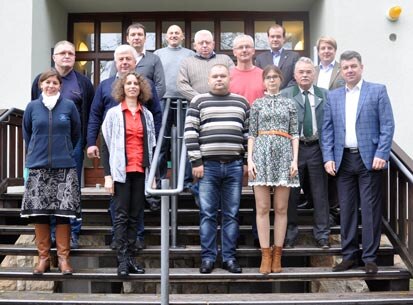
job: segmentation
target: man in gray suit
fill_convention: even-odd
[[[315,79],[314,83],[319,87],[329,90],[332,90],[344,86],[345,82],[343,78],[340,73],[340,67],[339,63],[335,60],[337,48],[337,43],[335,39],[331,37],[327,36],[323,36],[318,39],[317,44],[317,50],[320,61],[319,65],[316,66],[315,71]]]
[[[332,90],[344,86],[345,82],[340,73],[340,64],[335,60],[337,48],[337,43],[334,38],[327,36],[321,36],[317,42],[317,49],[320,62],[315,68],[315,79],[314,83],[319,87],[329,90]],[[339,223],[339,205],[337,193],[336,177],[328,176],[328,193],[330,208],[330,226],[333,226]]]
[[[323,110],[326,99],[327,90],[318,87],[313,85],[315,70],[314,65],[310,58],[302,57],[295,64],[294,76],[297,84],[282,90],[281,94],[295,101],[298,118],[300,139],[299,144],[298,165],[301,188],[306,183],[308,192],[306,196],[312,198],[314,207],[314,221],[313,234],[318,247],[325,249],[329,249],[329,208],[327,186],[327,175],[324,170],[322,154],[319,141],[323,118]],[[300,194],[300,188],[293,188],[290,194],[288,213],[288,226],[285,245],[287,246],[293,244],[298,233],[297,222],[296,209]]]
[[[293,73],[294,75],[294,66],[299,57],[299,54],[291,50],[287,50],[283,48],[285,40],[285,29],[281,25],[275,24],[269,27],[267,31],[268,40],[271,50],[264,52],[257,56],[255,65],[262,69],[263,69],[268,65],[276,65],[282,71],[284,79],[280,87],[281,90],[289,85],[294,84]]]
[[[382,209],[382,188],[383,170],[387,165],[391,149],[394,130],[394,120],[391,106],[385,85],[366,82],[362,78],[363,67],[360,54],[354,51],[345,51],[340,58],[341,73],[346,83],[345,87],[338,88],[328,93],[328,100],[324,108],[324,118],[321,135],[324,166],[327,173],[333,176],[337,175],[337,186],[340,205],[341,229],[341,240],[343,261],[334,267],[333,271],[344,271],[357,266],[359,253],[358,230],[358,208],[361,207],[362,239],[362,259],[365,265],[366,274],[375,274],[378,270],[376,263],[378,249],[380,244]]]

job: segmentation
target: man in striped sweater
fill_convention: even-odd
[[[248,132],[249,104],[245,98],[239,95],[229,93],[229,84],[230,80],[228,66],[220,64],[211,67],[208,78],[209,93],[196,95],[192,100],[188,109],[185,124],[185,140],[194,178],[199,180],[200,218],[200,234],[202,263],[200,269],[200,273],[212,273],[217,255],[216,237],[217,233],[217,218],[218,208],[221,207],[222,253],[223,268],[233,273],[241,273],[242,269],[236,259],[236,247],[239,230],[238,214],[242,188],[243,173],[246,172],[246,153]]]

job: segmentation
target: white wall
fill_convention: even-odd
[[[0,72],[0,82],[1,86],[0,95],[0,108],[9,108],[13,107],[17,108],[24,109],[30,100],[30,91],[33,78],[39,73],[50,67],[50,51],[54,44],[59,40],[66,39],[67,33],[67,14],[57,2],[53,0],[21,0],[17,1],[11,0],[0,0],[0,36],[2,40],[2,46],[0,49]]]
[[[409,0],[390,1],[386,0],[369,0],[365,1],[355,0],[317,0],[310,11],[311,44],[315,45],[317,38],[322,35],[327,35],[335,37],[338,43],[337,58],[343,51],[351,49],[358,51],[362,55],[364,66],[364,78],[369,81],[386,84],[393,108],[396,124],[396,128],[394,140],[413,158],[413,128],[410,123],[413,119],[413,104],[410,91],[413,83],[413,60],[407,60],[413,48],[413,40],[411,34],[413,30],[413,2]],[[389,7],[399,5],[404,9],[398,22],[391,22],[386,18],[385,14]],[[389,35],[394,32],[397,36],[397,40],[393,42],[389,40]]]
[[[0,108],[7,109],[13,107],[19,108],[29,100],[30,92],[28,85],[31,81],[31,66],[32,56],[31,52],[32,30],[32,0],[22,0],[16,1],[0,0],[0,35],[1,39],[0,56],[0,82],[1,86],[0,95]]]

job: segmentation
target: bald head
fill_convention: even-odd
[[[169,47],[175,48],[180,46],[181,45],[184,38],[184,36],[181,28],[177,25],[171,25],[168,29],[166,35],[166,40],[168,44]]]

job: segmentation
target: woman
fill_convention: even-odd
[[[21,217],[30,217],[35,224],[35,238],[40,260],[32,273],[40,275],[50,270],[50,263],[49,252],[51,247],[50,230],[50,215],[54,215],[56,219],[56,243],[58,259],[58,267],[63,274],[72,274],[73,270],[69,262],[70,242],[70,218],[80,219],[80,191],[73,150],[80,136],[80,119],[75,104],[70,100],[59,97],[62,79],[56,70],[52,69],[41,74],[39,81],[39,86],[42,92],[39,98],[30,102],[25,110],[23,118],[23,135],[25,142],[27,154],[26,159],[26,168],[30,169],[25,186],[21,211]]]
[[[296,109],[294,103],[290,99],[282,97],[278,92],[283,79],[282,73],[277,66],[270,65],[263,70],[263,81],[266,89],[265,96],[256,100],[251,107],[248,146],[248,161],[249,185],[254,187],[257,215],[256,220],[262,256],[260,273],[267,274],[271,272],[281,272],[281,258],[287,223],[287,212],[290,187],[299,187],[297,160],[298,156],[298,126]],[[274,189],[273,207],[274,211],[274,248],[270,249],[270,224],[269,215],[271,204],[271,188]]]
[[[136,239],[138,218],[139,212],[144,207],[145,197],[145,179],[151,162],[153,149],[155,145],[155,132],[152,114],[143,104],[151,98],[151,89],[144,77],[134,72],[130,72],[120,78],[114,85],[112,95],[120,104],[108,110],[102,126],[104,141],[102,152],[105,175],[105,189],[113,194],[115,207],[114,228],[114,236],[117,246],[118,276],[126,276],[130,273],[144,273],[144,268],[137,264],[132,256]]]

